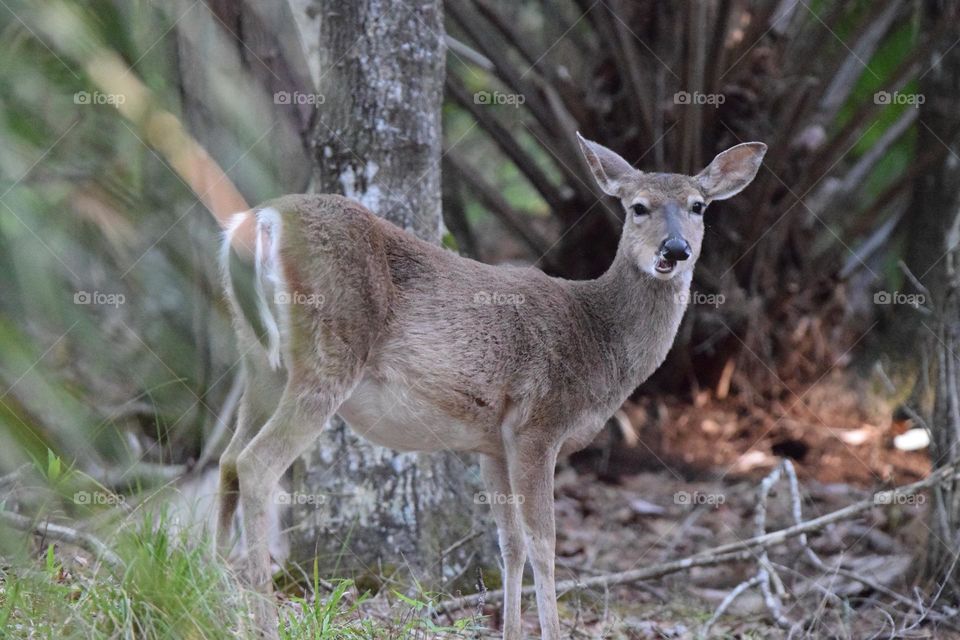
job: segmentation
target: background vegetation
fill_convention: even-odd
[[[957,3],[896,0],[631,2],[454,0],[445,4],[448,48],[444,122],[443,176],[445,245],[482,261],[534,263],[553,275],[583,279],[601,274],[614,254],[623,212],[598,192],[576,149],[575,130],[614,149],[646,171],[696,172],[716,153],[743,140],[763,140],[771,152],[746,196],[712,206],[694,291],[723,303],[693,305],[667,363],[634,399],[671,398],[681,405],[728,398],[771,414],[838,369],[856,392],[882,381],[888,412],[935,430],[949,414],[956,381],[939,378],[956,358],[949,345],[950,250],[960,114]],[[103,580],[85,574],[85,560],[65,559],[42,536],[4,535],[0,623],[24,636],[225,637],[245,625],[230,571],[200,561],[203,525],[191,529],[181,512],[161,518],[183,478],[201,479],[214,468],[238,395],[237,356],[213,258],[219,230],[166,147],[182,130],[192,133],[249,203],[312,187],[310,160],[324,105],[277,101],[277,92],[296,93],[308,83],[310,51],[290,54],[298,33],[276,17],[311,10],[308,1],[268,10],[256,3],[117,1],[4,0],[0,5],[0,430],[4,511],[106,534],[128,569]],[[442,631],[421,615],[437,597],[423,589],[390,588],[382,626],[361,622],[349,582],[322,586],[307,566],[286,576],[295,584],[291,638],[465,633],[473,617]],[[960,437],[934,437],[932,467],[955,458]],[[957,547],[950,537],[932,557],[956,563]],[[957,494],[947,491],[937,500],[956,519]],[[914,296],[915,304],[886,304],[878,294]]]

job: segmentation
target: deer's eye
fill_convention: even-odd
[[[691,213],[698,215],[702,215],[705,209],[705,206],[703,202],[694,202],[691,208]]]
[[[649,215],[650,211],[645,205],[638,203],[632,206],[632,210],[635,216],[644,216]]]

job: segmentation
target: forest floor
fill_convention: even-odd
[[[905,427],[890,420],[890,408],[874,402],[838,377],[772,407],[759,407],[735,397],[641,401],[626,408],[636,441],[615,429],[606,430],[588,450],[559,465],[556,487],[558,581],[627,571],[685,557],[757,534],[758,486],[783,457],[791,460],[799,476],[802,517],[807,520],[870,498],[876,489],[915,481],[929,473],[928,453],[894,450],[891,441]],[[30,544],[33,568],[25,572],[0,566],[0,637],[36,637],[244,637],[243,590],[235,574],[206,557],[207,541],[188,532],[173,535],[144,515],[109,540],[129,567],[119,578],[93,570],[94,558],[70,545]],[[796,539],[769,549],[769,562],[783,586],[777,588],[783,622],[796,625],[792,635],[772,620],[768,603],[757,587],[746,589],[711,627],[706,638],[960,638],[932,614],[918,621],[917,608],[848,577],[851,573],[904,595],[928,611],[932,590],[913,591],[929,531],[927,494],[917,494],[914,500],[874,506],[856,518],[839,521],[811,534],[808,542],[824,564],[812,567]],[[758,573],[760,551],[750,560],[688,570],[644,582],[562,593],[560,607],[566,638],[698,638],[721,602],[740,584]],[[348,582],[324,586],[318,581],[299,596],[279,596],[287,625],[283,638],[494,638],[500,625],[498,603],[449,615],[435,613],[446,594],[404,595],[385,589],[373,597],[361,596]],[[766,532],[793,525],[791,493],[782,478],[766,500]],[[524,599],[524,621],[529,637],[539,637],[533,598]]]
[[[663,470],[683,477],[760,478],[774,468],[780,458],[791,458],[801,479],[814,479],[823,483],[850,483],[864,488],[917,481],[931,470],[927,450],[904,452],[893,447],[893,438],[911,426],[909,421],[892,420],[892,406],[843,373],[835,373],[812,387],[798,387],[799,395],[787,392],[781,400],[756,401],[737,394],[718,401],[706,391],[693,398],[643,399],[624,407],[638,440],[634,446],[614,439],[598,440],[586,454],[579,456],[578,468],[586,468],[581,461],[591,459],[593,469],[602,477],[614,478],[640,470]]]
[[[626,410],[639,439],[627,443],[619,430],[611,429],[557,475],[558,579],[625,571],[680,558],[755,535],[759,482],[786,457],[798,472],[803,519],[810,519],[871,497],[874,490],[919,480],[931,469],[927,451],[904,452],[893,448],[892,438],[908,426],[890,420],[890,408],[873,400],[838,375],[771,410],[733,397],[724,399],[641,401]],[[618,586],[602,594],[566,596],[567,620],[576,620],[574,637],[645,638],[694,638],[724,597],[758,571],[759,552],[755,560],[677,573],[642,585]],[[927,623],[910,628],[904,606],[855,581],[808,565],[796,540],[770,552],[770,560],[783,582],[782,613],[787,622],[800,623],[792,637],[827,638],[960,638],[957,632]],[[839,566],[910,597],[927,535],[927,495],[921,494],[908,503],[876,506],[858,518],[836,523],[810,536],[810,545],[828,567]],[[752,587],[737,599],[711,631],[710,637],[788,637],[788,632],[774,625],[760,590]],[[767,502],[766,532],[787,527],[794,523],[786,480],[779,481]]]

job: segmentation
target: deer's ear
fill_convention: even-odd
[[[607,194],[613,196],[621,196],[620,188],[628,178],[639,176],[640,172],[632,167],[626,160],[608,148],[584,138],[577,131],[577,138],[580,144],[582,152],[595,179],[600,188]]]
[[[755,178],[767,149],[765,143],[755,142],[750,142],[737,145],[717,155],[711,163],[695,177],[709,200],[722,200],[732,197],[744,189]]]

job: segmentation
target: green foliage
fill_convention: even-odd
[[[50,2],[13,2],[0,15],[4,64],[0,70],[0,264],[0,437],[16,446],[0,448],[0,474],[52,453],[77,468],[128,465],[145,450],[148,462],[178,462],[198,455],[204,429],[208,430],[236,372],[236,358],[215,262],[217,227],[177,175],[145,143],[146,133],[124,118],[116,106],[79,100],[99,90],[87,72],[93,51],[111,51],[133,67],[130,74],[152,90],[152,103],[179,113],[181,96],[176,55],[175,18],[157,3],[112,1]],[[254,148],[237,159],[237,170],[270,184],[270,171]],[[251,133],[238,124],[237,139],[243,144]]]
[[[41,571],[21,566],[4,574],[0,608],[5,637],[109,638],[132,637],[148,639],[189,638],[231,638],[246,625],[242,593],[229,570],[210,561],[209,540],[185,530],[174,534],[164,516],[144,515],[139,523],[120,533],[114,543],[126,566],[123,572],[114,575],[102,567],[91,573],[86,566],[59,558],[52,544],[47,547]]]
[[[147,640],[198,638],[213,640],[250,636],[249,599],[261,596],[248,592],[228,568],[212,558],[210,539],[204,534],[188,530],[176,531],[166,515],[146,513],[111,541],[125,568],[115,574],[102,567],[92,571],[50,543],[38,563],[4,569],[0,575],[0,636],[7,638],[107,639],[129,637]],[[337,581],[331,593],[326,592],[315,565],[310,593],[292,598],[281,605],[281,636],[286,640],[307,640],[469,637],[478,622],[468,617],[448,626],[437,625],[432,618],[433,606],[440,594],[421,593],[413,597],[393,591],[397,602],[374,619],[366,609],[377,609],[366,594],[355,598],[352,580]]]

